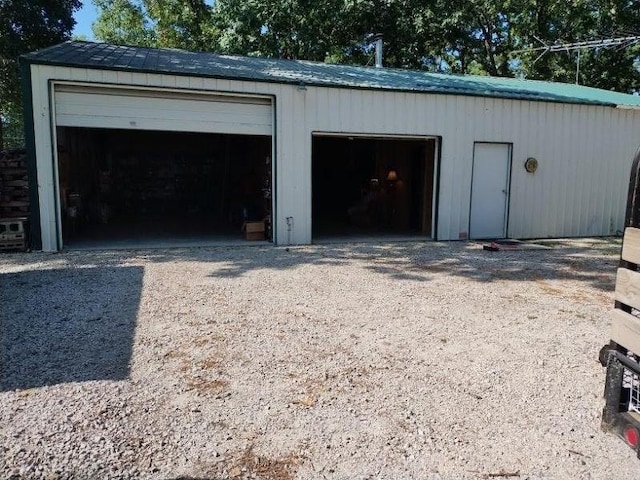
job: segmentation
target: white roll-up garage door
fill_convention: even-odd
[[[58,84],[55,88],[55,117],[57,126],[101,128],[224,133],[256,135],[271,135],[273,119],[271,98],[253,97],[170,91],[165,91]]]

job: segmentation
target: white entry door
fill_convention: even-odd
[[[511,145],[500,143],[475,143],[474,148],[469,235],[473,239],[490,239],[504,238],[506,234],[506,227],[509,191],[509,184],[511,157]]]

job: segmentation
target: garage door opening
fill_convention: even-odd
[[[376,138],[314,135],[312,163],[313,215],[312,220],[314,241],[342,237],[432,237],[433,224],[436,139]]]
[[[60,126],[57,130],[59,195],[63,243],[65,247],[77,248],[108,245],[161,246],[200,245],[271,238],[271,155],[272,149],[270,136],[83,128]],[[247,224],[252,232],[247,233]]]

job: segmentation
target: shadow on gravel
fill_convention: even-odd
[[[313,246],[287,249],[277,248],[266,250],[259,255],[252,254],[248,255],[242,251],[229,251],[211,258],[192,252],[175,252],[170,255],[149,256],[152,261],[209,261],[213,267],[210,276],[214,278],[228,278],[241,277],[254,270],[283,270],[308,265],[330,268],[347,264],[358,263],[365,269],[399,281],[429,282],[437,275],[448,275],[485,283],[496,281],[523,281],[570,280],[583,282],[599,290],[612,291],[620,247],[619,243],[603,240],[584,247],[559,245],[544,249],[490,252],[482,250],[480,244],[456,242],[417,242],[376,245],[372,244]]]
[[[123,380],[129,376],[134,334],[142,286],[143,266],[119,266],[95,267],[27,271],[0,275],[0,391],[23,389],[69,382],[78,382],[94,380]]]
[[[211,266],[211,278],[240,278],[254,271],[284,270],[307,266],[330,268],[356,263],[365,269],[399,281],[428,282],[443,274],[479,282],[506,281],[529,281],[536,282],[559,279],[580,281],[602,291],[612,291],[620,249],[620,240],[615,238],[589,238],[544,242],[548,248],[491,252],[482,250],[482,244],[471,242],[437,242],[425,241],[312,245],[296,247],[258,246],[95,251],[91,252],[67,252],[62,255],[48,257],[44,254],[7,256],[4,264],[22,266],[50,259],[91,267],[96,265],[111,266],[138,261],[154,263],[179,262],[205,263]]]

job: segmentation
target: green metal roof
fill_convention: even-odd
[[[22,56],[23,60],[32,63],[62,66],[184,75],[252,81],[335,87],[463,95],[597,105],[640,107],[640,96],[631,95],[570,84],[497,77],[437,74],[422,71],[342,65],[296,60],[269,59],[252,57],[230,56],[170,49],[157,49],[76,41],[70,41]]]

